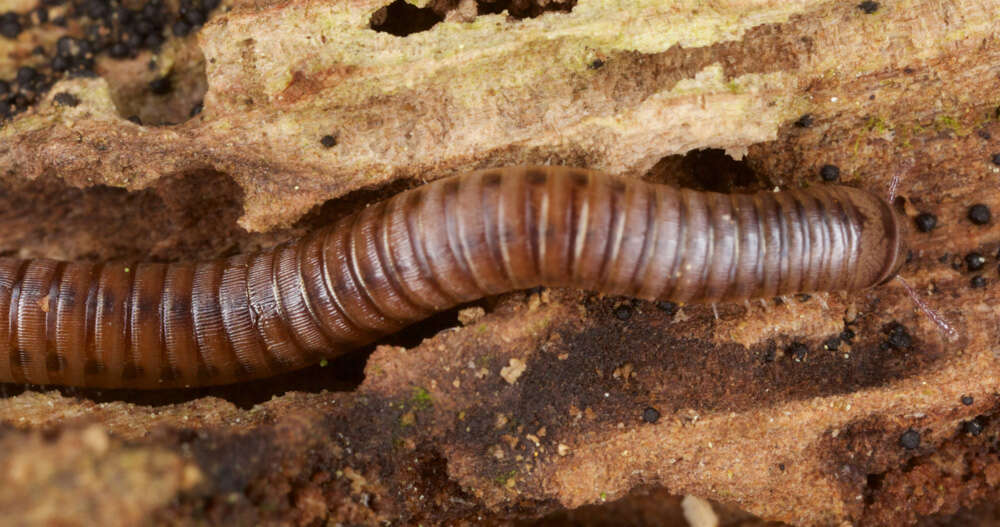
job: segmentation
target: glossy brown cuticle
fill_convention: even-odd
[[[887,202],[859,189],[831,185],[791,191],[725,195],[672,188],[565,167],[519,167],[484,171],[437,181],[394,197],[305,237],[263,252],[202,263],[68,263],[49,260],[0,259],[0,346],[0,382],[148,389],[231,383],[300,368],[375,340],[444,309],[489,295],[536,286],[572,287],[653,300],[680,302],[722,302],[817,291],[859,290],[888,280],[902,263],[899,221]]]

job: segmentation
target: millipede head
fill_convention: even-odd
[[[891,203],[872,196],[873,201],[877,202],[879,213],[873,216],[879,219],[881,234],[874,246],[868,248],[872,256],[880,258],[880,265],[881,271],[877,278],[872,285],[879,285],[889,282],[897,275],[907,259],[907,250],[904,239],[904,227],[908,224],[899,210]]]

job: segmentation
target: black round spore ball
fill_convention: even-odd
[[[978,417],[968,421],[963,422],[963,430],[965,433],[975,437],[980,435],[984,428],[983,424]]]
[[[161,18],[163,4],[158,0],[151,0],[144,5],[142,11],[142,16],[151,20],[157,20]]]
[[[159,48],[164,42],[164,37],[158,33],[153,33],[146,36],[143,42],[144,46],[148,49],[155,50]]]
[[[772,342],[766,350],[763,356],[764,363],[772,363],[776,360],[777,356],[777,352],[776,348]]]
[[[867,0],[862,2],[857,6],[863,13],[868,14],[872,14],[878,11],[880,5],[877,1]]]
[[[803,114],[799,119],[795,121],[794,126],[801,128],[808,128],[812,126],[814,122],[814,117],[810,114]]]
[[[668,301],[657,301],[655,305],[659,309],[665,312],[667,315],[672,316],[676,314],[678,307],[676,303]]]
[[[976,289],[985,287],[987,283],[986,279],[981,275],[975,275],[970,281],[970,287]]]
[[[968,209],[968,219],[977,225],[984,225],[990,222],[991,214],[989,207],[984,204],[976,204]]]
[[[975,399],[971,396],[967,395],[963,395],[960,400],[963,405],[969,406],[973,404]]]
[[[624,304],[619,306],[614,309],[614,313],[617,318],[624,321],[630,319],[632,315],[632,307],[626,304]]]
[[[900,437],[899,442],[902,447],[908,450],[912,450],[918,448],[920,445],[920,433],[911,428],[905,431]]]
[[[322,137],[320,141],[322,146],[329,148],[333,147],[337,144],[337,140],[335,136],[329,134]]]
[[[116,58],[125,58],[130,56],[131,52],[130,48],[125,44],[121,42],[117,42],[112,45],[108,52],[111,57]]]
[[[172,87],[170,81],[168,77],[158,77],[149,83],[149,87],[152,93],[156,95],[165,95],[170,93]]]
[[[809,349],[805,344],[799,342],[795,342],[790,345],[788,349],[788,354],[797,362],[802,362],[806,357],[808,353]]]
[[[109,14],[109,6],[103,0],[87,0],[84,7],[87,15],[88,16],[93,19],[100,19]]]
[[[825,181],[830,182],[837,181],[840,176],[840,170],[837,166],[830,164],[826,164],[821,167],[820,172],[821,178]]]
[[[118,23],[124,25],[128,25],[133,19],[131,11],[124,7],[120,6],[114,10],[113,15],[114,19],[116,19]]]
[[[896,323],[890,329],[887,342],[892,347],[898,350],[909,348],[912,344],[912,338],[904,325]]]
[[[918,230],[922,232],[928,232],[934,229],[937,225],[937,219],[935,215],[928,213],[919,213],[915,219],[915,224]]]
[[[70,58],[75,55],[77,49],[78,49],[75,43],[76,39],[64,35],[57,40],[56,47],[57,56]]]
[[[992,155],[992,163],[998,166],[1000,166],[1000,153],[997,153]]]
[[[657,423],[661,415],[659,411],[652,407],[647,407],[643,410],[642,417],[643,421],[650,423]]]
[[[0,19],[0,35],[1,35],[9,39],[14,39],[22,32],[22,26],[16,13],[10,12],[6,12]]]
[[[155,31],[155,25],[149,20],[144,18],[139,20],[132,26],[136,33],[143,36],[151,34]]]
[[[189,34],[192,28],[186,22],[179,20],[173,24],[172,29],[173,34],[178,37],[183,37]]]
[[[184,13],[184,20],[193,26],[199,26],[205,23],[205,15],[199,10],[192,9]]]
[[[79,98],[72,94],[68,92],[60,92],[54,96],[54,102],[63,106],[76,107],[80,102]]]
[[[38,73],[34,68],[27,66],[22,66],[17,70],[16,77],[16,82],[23,87],[30,85],[35,82],[38,77]]]
[[[964,259],[967,266],[970,271],[976,271],[980,270],[984,267],[986,262],[986,258],[981,254],[977,252],[973,252],[966,255]]]

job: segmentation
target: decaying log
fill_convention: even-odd
[[[701,188],[736,191],[821,184],[820,166],[837,165],[841,181],[886,194],[895,175],[907,214],[933,213],[938,227],[907,235],[912,257],[902,275],[961,336],[950,342],[895,282],[861,294],[812,296],[760,304],[710,307],[659,305],[568,290],[537,290],[503,295],[430,320],[371,350],[296,374],[241,386],[161,393],[79,391],[7,386],[0,404],[0,472],[11,475],[0,488],[0,511],[13,522],[124,525],[150,519],[166,524],[439,524],[527,521],[567,509],[616,510],[631,506],[655,510],[643,496],[694,495],[770,520],[802,525],[901,524],[936,520],[1000,498],[998,324],[1000,227],[968,220],[971,204],[1000,207],[1000,49],[997,1],[772,2],[530,1],[243,0],[222,5],[199,31],[166,42],[126,60],[97,54],[91,76],[56,75],[35,103],[0,125],[0,252],[24,257],[185,259],[213,257],[271,245],[416,184],[469,169],[514,164],[566,164]],[[31,49],[52,49],[63,34],[81,36],[81,19],[65,4],[66,27],[42,22],[0,41],[0,79],[13,80],[19,67],[49,60]],[[986,265],[971,271],[963,257],[976,251]],[[19,0],[11,8],[23,14],[36,5]]]

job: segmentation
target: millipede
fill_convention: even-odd
[[[441,179],[400,194],[270,250],[197,263],[65,262],[48,259],[0,259],[0,330],[0,382],[147,389],[228,384],[301,368],[356,348],[448,308],[491,295],[539,286],[579,288],[607,294],[688,303],[717,303],[813,292],[856,291],[881,284],[895,276],[905,259],[901,218],[888,201],[856,187],[832,185],[750,194],[724,194],[677,188],[567,167],[514,167],[486,170]]]

